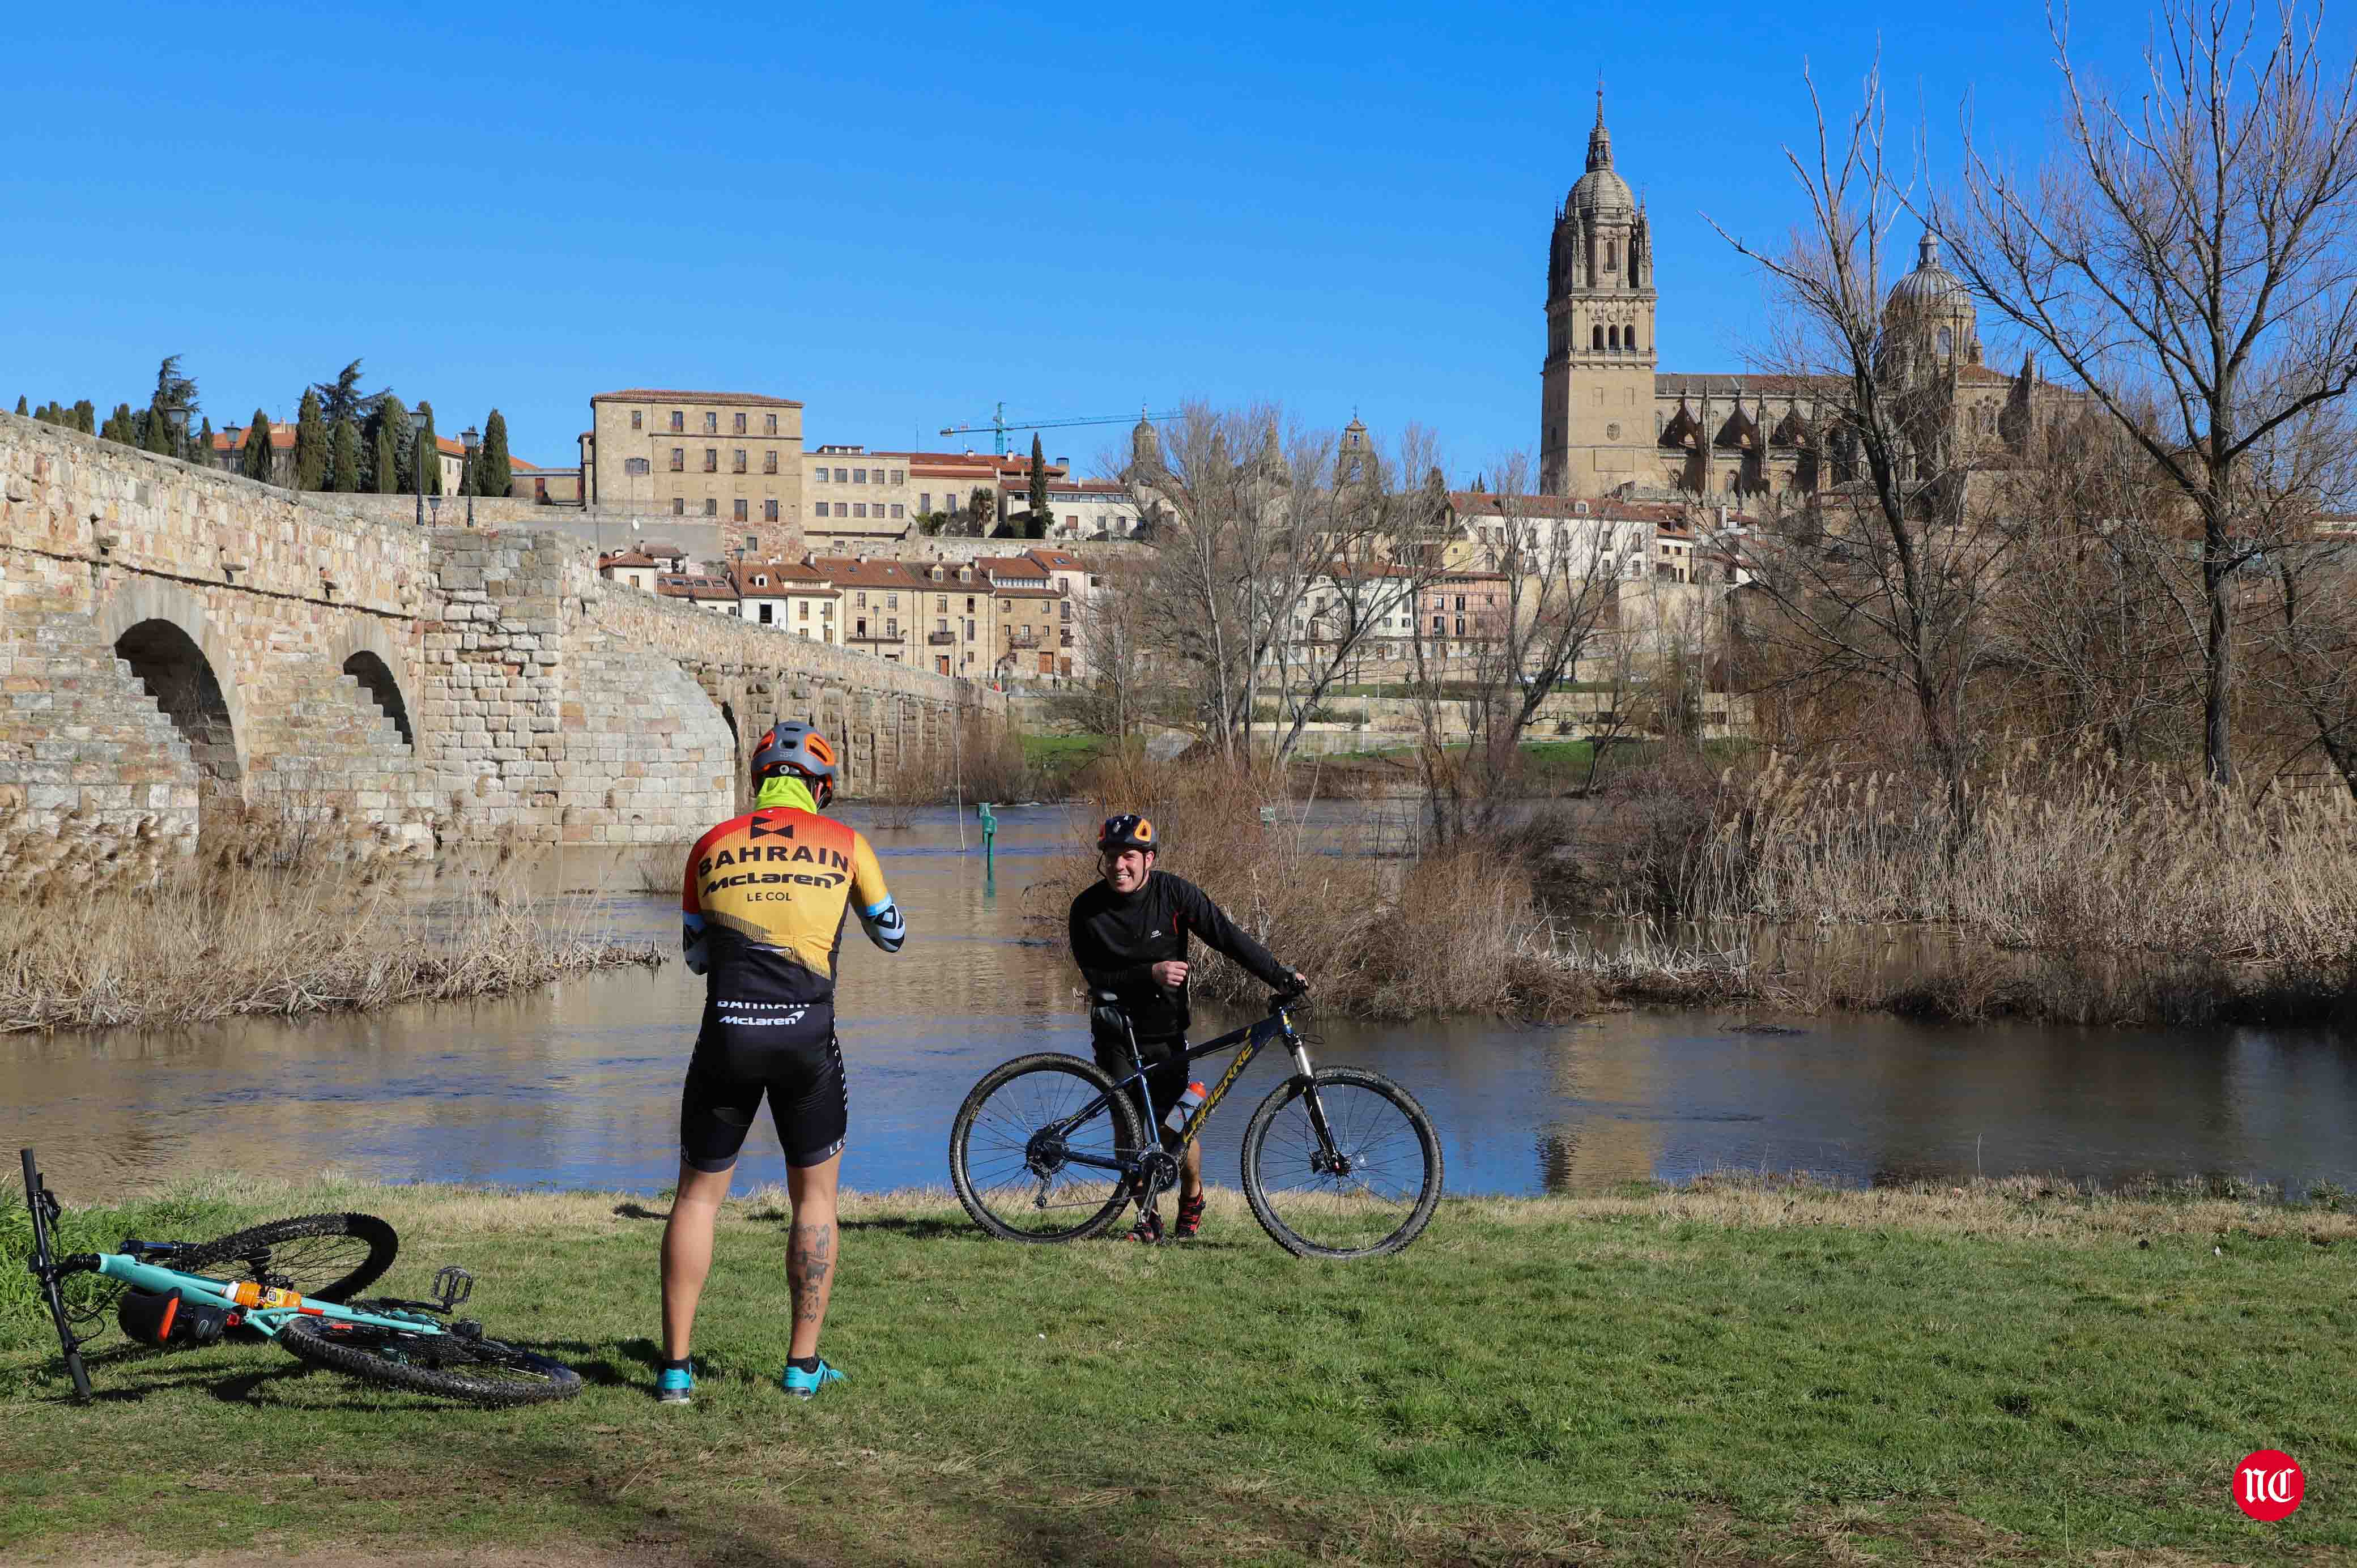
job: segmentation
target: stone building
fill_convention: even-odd
[[[803,493],[802,406],[798,401],[743,392],[628,389],[592,396],[592,429],[582,435],[581,467],[588,488],[587,506],[713,521],[748,554],[792,560],[802,553]]]
[[[1584,170],[1555,213],[1546,278],[1547,350],[1542,371],[1540,489],[1553,495],[1706,500],[1723,504],[1804,493],[1848,477],[1846,454],[1837,440],[1822,440],[1812,381],[1807,376],[1660,371],[1656,356],[1658,294],[1647,211],[1616,167],[1600,91]],[[1986,365],[1974,302],[1964,283],[1940,263],[1936,239],[1927,234],[1920,242],[1917,264],[1890,288],[1886,376],[1914,390],[1917,444],[1969,463],[1978,451],[2003,454],[2007,406],[2068,400],[2071,394],[2037,382],[2027,366],[2018,378]]]

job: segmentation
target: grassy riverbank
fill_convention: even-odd
[[[496,879],[471,878],[426,902],[404,888],[422,869],[379,841],[334,838],[288,824],[210,823],[205,850],[193,857],[151,839],[36,835],[1,844],[0,863],[17,868],[0,887],[0,1032],[185,1026],[250,1015],[289,1016],[501,994],[592,969],[657,961],[648,944],[621,942],[607,932],[586,900],[532,897]]]
[[[591,1380],[580,1401],[550,1410],[479,1413],[373,1393],[262,1346],[100,1359],[97,1406],[67,1406],[25,1293],[0,1296],[0,1543],[20,1563],[252,1552],[277,1560],[337,1544],[337,1562],[406,1561],[444,1549],[472,1562],[892,1563],[2309,1563],[2357,1562],[2356,1449],[2340,1352],[2357,1323],[2350,1288],[2357,1219],[2320,1207],[2205,1197],[2104,1197],[2021,1182],[1857,1193],[1761,1180],[1539,1201],[1450,1201],[1408,1253],[1375,1265],[1304,1266],[1265,1241],[1232,1195],[1220,1195],[1205,1242],[1151,1251],[1110,1241],[1035,1250],[984,1240],[944,1198],[863,1198],[846,1209],[842,1281],[826,1347],[855,1380],[809,1407],[789,1402],[770,1381],[785,1348],[781,1208],[759,1194],[726,1210],[701,1348],[709,1367],[693,1410],[659,1410],[649,1398],[659,1199],[338,1186],[290,1188],[222,1182],[72,1220],[79,1237],[208,1235],[278,1213],[357,1207],[386,1214],[404,1238],[389,1288],[416,1293],[439,1262],[479,1270],[475,1306],[495,1330],[552,1345]],[[2285,1523],[2255,1525],[2228,1503],[2233,1463],[2260,1446],[2281,1446],[2307,1467],[2307,1502]],[[21,1225],[0,1232],[0,1274],[20,1279]]]

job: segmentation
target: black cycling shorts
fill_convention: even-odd
[[[829,1004],[717,1004],[708,1009],[683,1085],[680,1118],[681,1157],[691,1169],[712,1174],[731,1169],[766,1095],[788,1166],[800,1168],[823,1163],[843,1152],[847,1131],[847,1101],[844,1069]]]
[[[1137,1041],[1138,1058],[1146,1069],[1146,1104],[1137,1106],[1147,1125],[1160,1129],[1166,1142],[1174,1137],[1160,1122],[1183,1094],[1190,1080],[1191,1065],[1183,1058],[1188,1044],[1182,1036]],[[1133,1071],[1126,1041],[1116,1024],[1109,1029],[1101,1024],[1092,1029],[1095,1064],[1118,1083]],[[1131,1092],[1134,1104],[1137,1099],[1133,1086]]]

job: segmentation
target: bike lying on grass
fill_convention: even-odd
[[[373,1383],[490,1407],[568,1399],[581,1391],[579,1374],[553,1359],[483,1337],[480,1324],[450,1316],[471,1294],[472,1275],[453,1265],[436,1273],[432,1301],[352,1297],[384,1273],[399,1249],[396,1233],[382,1219],[358,1213],[316,1215],[275,1221],[198,1244],[124,1240],[118,1251],[56,1256],[53,1240],[62,1208],[39,1176],[32,1149],[20,1151],[32,1228],[31,1272],[56,1329],[77,1402],[91,1397],[81,1348],[103,1333],[110,1306],[126,1336],[147,1345],[177,1348],[217,1342],[228,1330],[242,1329],[269,1337],[299,1359]]]
[[[1315,1069],[1289,1015],[1301,993],[1273,994],[1268,1017],[1185,1051],[1185,1062],[1243,1046],[1227,1070],[1163,1146],[1148,1147],[1138,1124],[1146,1076],[1129,1018],[1121,1015],[1132,1069],[1117,1083],[1090,1060],[1060,1053],[1029,1054],[997,1066],[974,1085],[953,1121],[950,1151],[952,1187],[974,1221],[996,1237],[1034,1242],[1065,1242],[1103,1233],[1134,1199],[1144,1208],[1178,1183],[1181,1159],[1238,1077],[1263,1048],[1280,1038],[1290,1051],[1296,1071],[1263,1101],[1246,1127],[1242,1150],[1243,1188],[1255,1219],[1277,1243],[1297,1256],[1354,1260],[1398,1251],[1427,1224],[1442,1190],[1442,1153],[1431,1119],[1407,1090],[1380,1074],[1354,1068]],[[1118,1009],[1115,993],[1097,992],[1098,1005]]]

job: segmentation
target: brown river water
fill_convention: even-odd
[[[2029,1173],[2117,1181],[2147,1175],[2229,1176],[2280,1183],[2296,1196],[2320,1179],[2357,1187],[2357,1040],[2316,1031],[1932,1027],[1860,1015],[1781,1020],[1793,1033],[1758,1033],[1743,1015],[1646,1011],[1543,1028],[1475,1018],[1363,1025],[1319,1017],[1318,1060],[1374,1067],[1411,1087],[1440,1126],[1451,1192],[1530,1195],[1727,1170],[1809,1171],[1840,1182]],[[0,1036],[0,1147],[33,1144],[59,1192],[83,1202],[214,1169],[298,1177],[330,1169],[372,1179],[657,1190],[675,1177],[677,1094],[701,1000],[701,982],[678,963],[577,979],[519,998],[309,1021],[92,1036]],[[948,1123],[968,1087],[991,1064],[1032,1049],[1087,1050],[1075,976],[1060,940],[1061,902],[1027,893],[1092,825],[1060,806],[1001,809],[996,876],[986,881],[976,830],[941,810],[900,829],[865,822],[911,926],[907,950],[889,958],[846,932],[839,1020],[853,1109],[845,1183],[866,1190],[945,1186]],[[533,870],[544,888],[590,888],[616,929],[676,952],[676,896],[642,892],[638,853],[552,854]],[[1256,1062],[1207,1132],[1211,1178],[1232,1184],[1249,1109],[1286,1069],[1275,1054]],[[738,1187],[783,1179],[782,1159],[766,1122],[748,1143]],[[1340,853],[1367,842],[1367,807],[1343,804],[1316,823]],[[1315,972],[1318,954],[1280,954]]]

